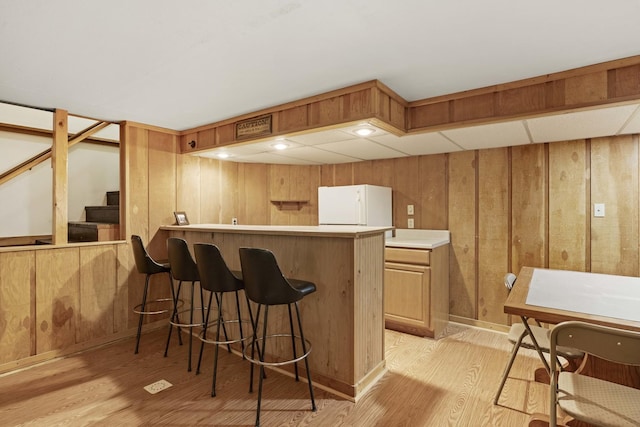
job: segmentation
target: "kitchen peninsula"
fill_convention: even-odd
[[[274,254],[285,276],[313,281],[318,289],[300,302],[305,337],[313,344],[309,362],[314,384],[352,399],[357,400],[385,371],[383,298],[385,231],[392,227],[337,226],[274,226],[199,224],[183,226],[165,226],[160,229],[170,237],[184,238],[191,248],[194,243],[211,242],[219,247],[229,267],[233,270],[241,270],[238,251],[240,247],[258,247],[270,249]],[[284,307],[281,316],[287,316]]]

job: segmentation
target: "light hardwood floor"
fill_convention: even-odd
[[[386,352],[388,371],[375,386],[356,404],[316,388],[317,413],[311,412],[308,390],[305,382],[296,383],[291,377],[271,371],[265,381],[261,422],[265,426],[524,426],[533,412],[548,413],[547,386],[532,382],[534,369],[541,365],[533,352],[522,351],[515,363],[497,407],[491,403],[511,347],[504,334],[459,325],[450,324],[443,339],[435,341],[386,330]],[[134,340],[130,339],[0,377],[0,426],[83,426],[87,425],[132,426],[142,425],[173,426],[207,425],[216,426],[249,426],[254,424],[257,393],[248,394],[249,364],[236,355],[220,351],[217,397],[210,398],[213,347],[206,347],[201,375],[186,371],[187,345],[179,346],[174,339],[167,359],[163,357],[166,328],[143,334],[139,355],[133,355]],[[162,379],[169,381],[173,386],[154,395],[148,393],[142,387]],[[199,349],[199,340],[193,349]]]

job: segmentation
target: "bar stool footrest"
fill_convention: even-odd
[[[261,361],[259,358],[252,358],[250,354],[250,350],[252,346],[246,346],[243,352],[243,356],[253,364],[265,366],[279,366],[296,363],[306,358],[310,354],[312,347],[309,340],[305,339],[307,350],[305,353],[293,359],[289,359],[280,361]],[[290,344],[292,336],[291,334],[274,334],[272,335],[267,335],[266,339],[262,337],[255,339],[256,343],[263,341],[267,341],[270,339],[286,338]],[[296,348],[302,341],[301,337],[297,335],[293,335],[296,341]],[[266,342],[263,342],[258,348],[264,348]],[[255,353],[258,353],[257,349]],[[256,355],[259,357],[259,354]]]
[[[198,335],[198,338],[205,343],[209,344],[213,344],[224,345],[233,344],[247,341],[252,339],[254,335],[249,335],[241,338],[224,340],[222,341],[216,341],[215,339],[207,338],[203,337],[205,330],[204,328]],[[240,320],[234,319],[232,320],[225,320],[221,323],[224,325],[237,324],[244,324],[249,326],[251,325],[249,321],[244,319]],[[207,326],[207,332],[211,332],[210,328],[217,325],[217,319],[208,323]]]
[[[139,304],[132,308],[135,314],[146,315],[153,315],[169,313],[172,307],[169,307],[165,309],[149,310],[149,305],[157,305],[167,303],[173,304],[173,298],[159,298],[153,300],[147,301],[145,304],[146,307],[145,311],[141,311],[142,307],[142,304]],[[178,302],[178,307],[182,306],[184,302],[180,299]]]
[[[195,327],[201,327],[205,324],[203,322],[191,323],[186,323],[176,322],[171,319],[170,319],[169,323],[174,326],[182,328]],[[192,312],[189,308],[184,310],[179,311],[175,314],[178,316],[188,313]],[[199,307],[194,307],[193,310],[194,312],[199,311],[205,312],[207,308]]]

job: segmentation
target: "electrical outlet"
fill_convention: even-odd
[[[408,221],[408,227],[409,229],[413,229],[414,227],[414,220],[413,218],[409,218]]]
[[[414,205],[410,204],[411,205],[407,205],[407,214],[410,215],[414,215]]]
[[[170,387],[172,387],[172,384],[165,380],[160,380],[156,382],[155,382],[144,387],[145,390],[151,394],[155,394]]]
[[[595,203],[594,206],[594,217],[605,217],[605,204],[603,203]]]

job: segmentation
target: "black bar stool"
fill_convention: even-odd
[[[159,308],[165,303],[172,302],[175,307],[175,296],[171,280],[170,265],[168,262],[157,262],[150,256],[145,247],[140,236],[136,235],[131,235],[131,242],[137,271],[141,274],[146,274],[144,289],[141,304],[136,305],[133,309],[133,312],[139,315],[136,343],[134,354],[138,353],[144,315],[156,315],[170,312],[170,307],[166,308]],[[159,298],[147,301],[148,292],[151,276],[161,273],[165,273],[169,275],[169,281],[171,290],[172,298]],[[153,310],[150,306],[158,306],[158,309]]]
[[[189,328],[188,372],[191,371],[193,328],[197,326],[202,327],[204,323],[204,313],[201,311],[201,322],[194,322],[194,310],[199,310],[203,311],[202,307],[194,307],[195,282],[199,282],[200,278],[196,264],[192,257],[185,240],[178,238],[169,238],[167,242],[169,262],[171,265],[171,272],[173,279],[179,281],[176,297],[179,300],[183,282],[191,282],[191,303],[189,309],[179,312],[177,302],[174,306],[174,313],[170,322],[170,327],[165,350],[165,358],[168,354],[168,350],[170,342],[173,325],[179,328]],[[189,322],[185,323],[180,320],[180,315],[189,310]],[[200,286],[200,291],[201,301],[204,301],[202,288]]]
[[[311,344],[304,336],[298,303],[303,297],[312,293],[316,290],[315,284],[311,282],[284,277],[272,252],[266,249],[254,248],[240,248],[239,252],[246,295],[250,300],[258,305],[255,320],[253,327],[254,331],[251,348],[251,356],[246,355],[247,348],[244,353],[248,360],[252,363],[251,370],[250,393],[253,389],[253,364],[260,365],[260,374],[256,421],[255,425],[260,426],[260,415],[262,391],[265,366],[279,366],[287,364],[294,364],[296,382],[299,380],[297,362],[304,359],[312,407],[312,411],[316,412],[316,407],[308,361],[308,356],[311,350]],[[267,324],[269,307],[275,305],[287,305],[290,325],[290,333],[281,333],[267,335]],[[292,359],[287,359],[281,355],[267,362],[266,358],[269,341],[274,342],[280,338],[291,339],[292,353]],[[295,335],[291,307],[292,303],[295,307],[300,336]],[[260,312],[264,306],[264,313],[262,324],[262,336],[258,337],[257,330],[260,318]],[[296,347],[296,341],[300,342],[302,349],[302,354],[298,357]],[[255,350],[257,346],[258,358],[255,357]]]
[[[244,336],[243,323],[249,326],[249,320],[242,320],[240,305],[239,291],[244,290],[244,284],[241,278],[241,272],[233,272],[229,269],[216,245],[205,243],[197,243],[193,246],[200,279],[201,287],[209,292],[209,297],[203,330],[200,335],[201,345],[196,374],[199,374],[204,347],[205,343],[215,344],[212,387],[211,396],[215,398],[219,345],[227,345],[228,351],[231,352],[231,344],[240,343],[242,352],[244,353],[244,342],[252,336]],[[224,293],[235,292],[236,310],[236,318],[223,318]],[[217,320],[211,323],[216,326],[215,339],[208,338],[207,333],[210,323],[209,319],[211,311],[212,301],[215,296],[217,307]],[[253,326],[253,319],[250,306],[245,293],[245,298],[249,312],[249,317]],[[226,326],[230,326],[231,338],[230,338]],[[224,340],[219,336],[223,328]]]

